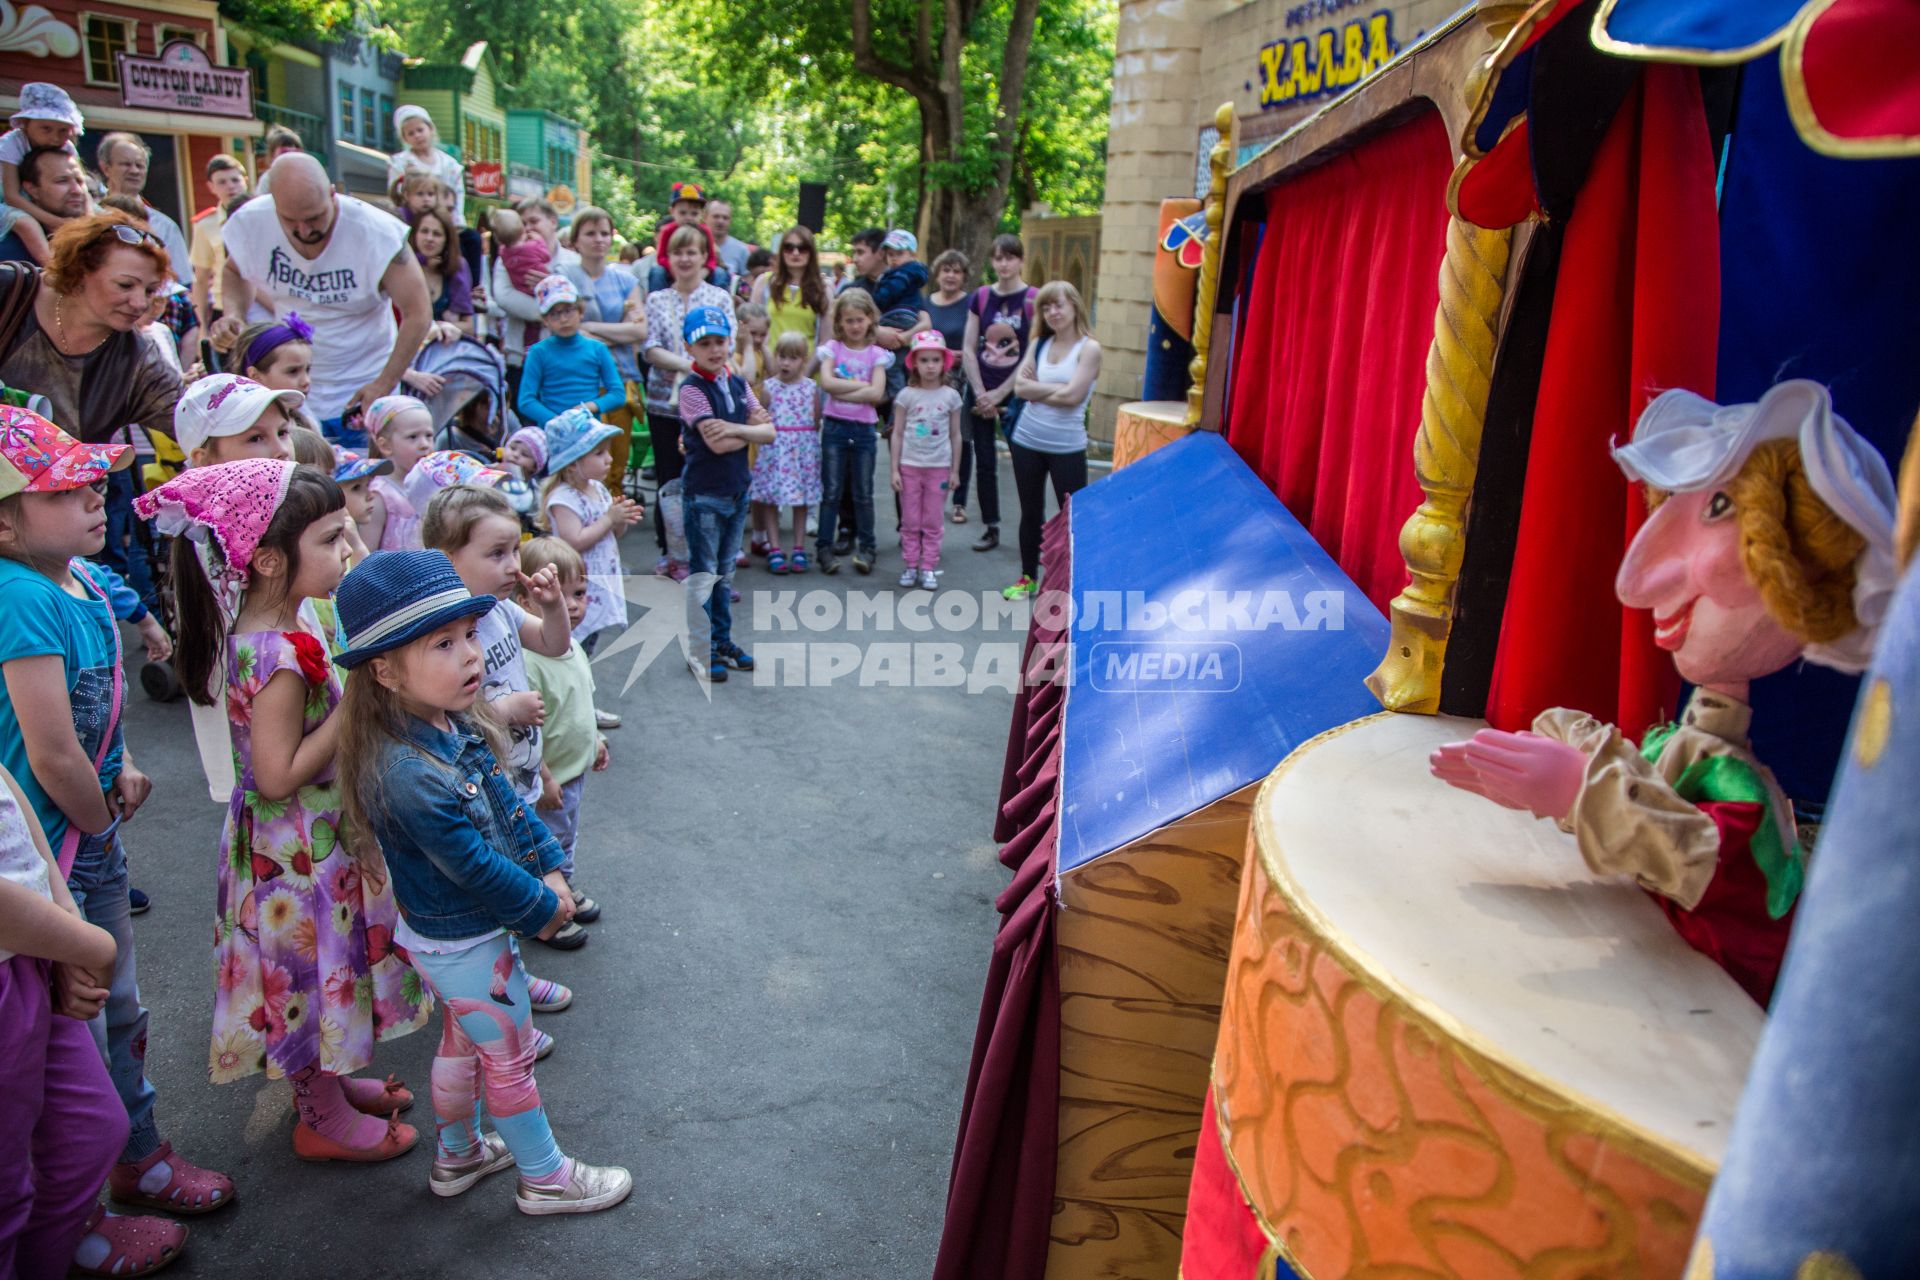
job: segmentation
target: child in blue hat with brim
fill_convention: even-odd
[[[428,1186],[439,1197],[457,1196],[508,1165],[518,1166],[517,1208],[530,1215],[577,1214],[610,1208],[629,1196],[633,1180],[625,1168],[592,1166],[562,1155],[533,1077],[536,1033],[517,937],[551,937],[570,920],[575,904],[561,872],[562,849],[530,806],[523,802],[499,762],[506,736],[481,697],[483,662],[476,624],[497,602],[470,592],[444,552],[383,552],[350,571],[335,594],[346,647],[333,661],[356,672],[341,703],[340,782],[347,822],[378,840],[402,915],[394,940],[441,1002],[447,1026],[431,1072],[438,1143]],[[492,1133],[479,1127],[482,1113],[493,1120]]]

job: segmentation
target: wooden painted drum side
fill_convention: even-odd
[[[1547,825],[1476,800],[1459,808],[1423,766],[1431,746],[1470,733],[1475,723],[1383,714],[1304,743],[1262,787],[1255,813],[1213,1072],[1222,1144],[1259,1221],[1283,1259],[1302,1277],[1559,1277],[1680,1275],[1762,1016],[1717,968],[1668,932],[1658,910],[1631,884],[1588,876],[1566,838]],[[1447,950],[1420,947],[1438,931],[1453,939]],[[1355,897],[1355,886],[1371,883],[1376,901]]]

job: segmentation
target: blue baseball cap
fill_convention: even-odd
[[[433,550],[393,550],[371,556],[351,570],[342,581],[335,595],[337,617],[348,648],[334,657],[335,664],[348,669],[407,644],[454,620],[482,615],[495,607],[495,597],[471,594],[444,552]]]
[[[688,311],[683,326],[683,340],[689,346],[705,336],[716,335],[731,339],[733,332],[732,319],[721,309],[711,306],[704,306]]]
[[[337,484],[344,484],[372,476],[390,473],[393,468],[392,460],[384,458],[370,458],[354,450],[342,447],[335,447],[336,462],[333,477]]]

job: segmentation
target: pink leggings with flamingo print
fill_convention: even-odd
[[[561,1168],[564,1159],[553,1136],[533,1075],[536,1047],[526,974],[513,939],[503,935],[464,950],[438,954],[412,950],[411,962],[441,1002],[444,1015],[443,1037],[432,1066],[431,1085],[440,1159],[463,1161],[478,1152],[482,1120],[488,1117],[514,1156],[522,1178],[549,1178]]]

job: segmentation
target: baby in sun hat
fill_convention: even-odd
[[[544,428],[530,425],[514,432],[502,448],[500,465],[509,475],[498,486],[520,517],[527,532],[534,533],[539,505],[538,483],[545,470],[548,445]]]
[[[45,263],[48,251],[47,234],[64,224],[68,219],[40,208],[22,194],[18,168],[30,149],[52,147],[77,155],[72,139],[84,133],[84,120],[77,105],[64,89],[50,83],[32,81],[21,86],[19,104],[10,119],[11,128],[0,139],[0,187],[4,194],[4,204],[0,204],[0,237],[15,233],[37,262]]]

